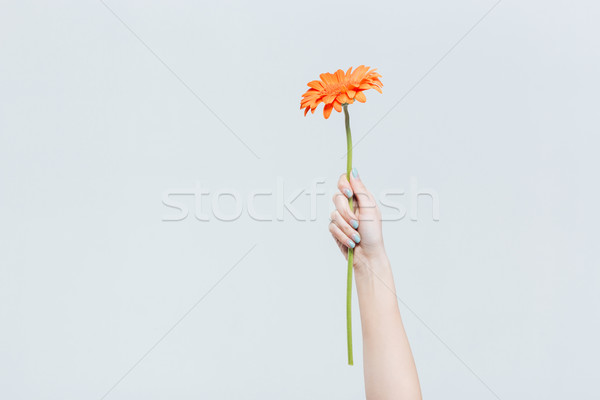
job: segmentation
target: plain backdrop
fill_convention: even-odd
[[[354,296],[355,367],[346,366],[345,319],[345,263],[327,230],[331,193],[345,167],[343,117],[337,112],[324,121],[321,111],[303,118],[299,97],[318,74],[364,64],[379,68],[385,92],[367,92],[368,103],[350,106],[355,143],[354,162],[367,186],[377,195],[386,191],[406,193],[387,198],[407,211],[406,217],[384,223],[385,240],[396,281],[400,305],[426,399],[592,399],[598,397],[600,279],[598,257],[598,172],[600,64],[600,6],[594,1],[386,1],[382,2],[186,1],[88,1],[2,1],[0,15],[0,395],[4,399],[364,399],[358,305]],[[318,181],[322,181],[314,220],[296,220],[287,209],[278,221],[276,196],[257,197],[256,210],[274,221],[257,221],[248,215],[249,196],[256,191],[275,192],[282,181],[286,198]],[[239,193],[243,213],[234,221],[198,220],[193,195],[171,195],[198,186],[210,193],[198,201],[208,207],[219,192]],[[438,195],[440,218],[434,222],[430,196],[419,196],[418,221],[410,220],[410,180]],[[189,213],[182,221],[164,221],[180,212],[162,201],[182,203]],[[237,204],[228,196],[218,196],[222,213],[235,213]],[[294,206],[299,214],[309,215],[309,196],[301,195]]]

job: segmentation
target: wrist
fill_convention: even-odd
[[[370,277],[374,274],[380,274],[391,270],[391,266],[384,248],[380,248],[370,254],[366,254],[355,262],[355,276],[357,280],[365,277]]]

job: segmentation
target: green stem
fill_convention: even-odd
[[[348,248],[348,258],[347,281],[346,309],[347,329],[348,362],[348,365],[353,365],[352,327],[352,315],[351,311],[352,293],[353,256],[354,252],[353,248]],[[348,109],[348,105],[343,105],[343,107],[345,118],[345,123],[347,143],[347,179],[350,180],[350,176],[352,169],[352,142],[350,125]],[[348,200],[351,211],[354,211],[353,196]]]

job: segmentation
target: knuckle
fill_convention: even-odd
[[[354,233],[354,229],[352,228],[348,225],[346,225],[344,230],[348,236],[352,236]]]
[[[343,208],[345,209],[342,209],[340,215],[343,219],[347,221],[349,218],[349,210],[347,208]]]

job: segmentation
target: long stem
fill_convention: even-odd
[[[354,252],[353,248],[348,248],[348,258],[347,281],[346,309],[347,329],[348,362],[348,365],[353,365],[352,327],[352,315],[351,311],[352,293],[353,256]],[[343,107],[345,118],[345,123],[347,143],[347,179],[350,180],[350,176],[352,169],[352,142],[348,108],[345,104]],[[354,211],[353,196],[348,200],[351,211]]]

